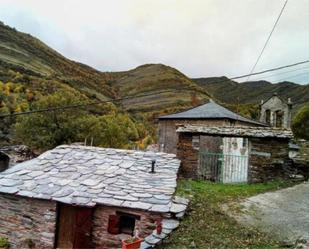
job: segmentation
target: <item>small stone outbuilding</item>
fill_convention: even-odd
[[[274,93],[272,97],[271,97],[265,101],[262,100],[260,106],[260,122],[266,123],[270,126],[280,128],[286,128],[286,129],[291,127],[292,109],[292,103],[290,98],[286,101],[284,100],[275,93]]]
[[[160,150],[168,153],[172,153],[176,154],[177,150],[178,135],[176,130],[179,125],[199,125],[212,127],[243,126],[255,126],[260,127],[267,126],[266,124],[243,117],[210,100],[208,103],[199,106],[186,111],[174,114],[159,117],[159,124],[158,133]]]
[[[180,175],[185,178],[212,180],[225,183],[252,182],[264,182],[279,177],[285,177],[285,166],[289,159],[289,142],[293,135],[291,130],[260,127],[217,127],[195,126],[186,125],[178,128],[179,140],[177,150],[177,156],[181,161]]]
[[[37,248],[92,248],[109,249],[121,247],[121,240],[131,236],[137,229],[140,237],[145,238],[141,248],[149,248],[179,224],[173,218],[181,216],[186,208],[187,203],[181,199],[173,196],[175,191],[177,174],[180,163],[174,155],[163,153],[154,153],[80,146],[60,146],[41,155],[37,158],[16,165],[1,173],[0,174],[0,237],[7,237],[12,249],[22,248],[31,242]],[[157,238],[153,232],[159,221],[163,226],[164,233]],[[155,161],[154,167],[152,172],[152,166]]]

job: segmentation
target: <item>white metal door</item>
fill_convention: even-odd
[[[248,178],[248,139],[239,137],[223,137],[223,152],[222,175],[222,183],[236,183],[247,182]]]

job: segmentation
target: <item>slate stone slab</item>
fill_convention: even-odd
[[[144,238],[145,242],[146,242],[151,245],[155,245],[160,242],[161,242],[161,239],[156,237],[151,234],[151,235],[148,236]]]
[[[179,221],[178,220],[168,219],[163,219],[162,222],[162,227],[168,229],[172,230],[176,229],[179,225]]]
[[[153,248],[153,246],[144,241],[141,243],[140,249],[146,249]]]
[[[164,213],[168,213],[170,209],[171,208],[167,205],[159,205],[153,204],[150,210],[150,211]]]
[[[6,178],[2,178],[1,180],[0,178],[0,186],[9,187],[18,186],[16,185],[21,185],[22,183],[22,181]]]
[[[174,203],[173,202],[171,207],[170,212],[174,213],[178,213],[183,212],[186,210],[187,206],[187,205],[180,204]]]
[[[156,230],[154,230],[152,234],[152,236],[161,240],[165,239],[167,236],[167,234],[162,232],[160,233],[162,234],[158,234]]]
[[[180,204],[187,205],[189,204],[189,200],[185,198],[177,196],[176,195],[173,199],[173,202],[176,203]]]
[[[134,201],[135,202],[129,201],[125,201],[122,203],[122,207],[132,208],[136,209],[140,209],[149,210],[152,206],[152,204],[142,202]]]
[[[175,215],[176,218],[181,219],[184,217],[185,213],[185,211],[178,213]]]

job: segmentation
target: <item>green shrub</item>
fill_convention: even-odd
[[[8,247],[9,246],[9,242],[7,238],[1,237],[0,238],[0,247]]]

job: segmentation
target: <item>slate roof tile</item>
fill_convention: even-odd
[[[167,115],[158,118],[162,120],[167,119],[228,119],[240,121],[255,124],[262,126],[266,126],[268,125],[246,118],[241,116],[233,112],[218,104],[211,100],[207,103],[188,110],[183,112]]]
[[[11,168],[5,171],[0,173],[0,192],[35,198],[39,198],[57,201],[64,203],[85,206],[92,206],[96,204],[142,209],[158,212],[169,212],[172,206],[172,196],[175,191],[177,174],[180,163],[175,157],[175,155],[160,153],[101,148],[71,145],[63,145],[45,153],[36,158],[26,162],[18,164]],[[151,163],[155,159],[156,161],[155,174],[150,173]]]

